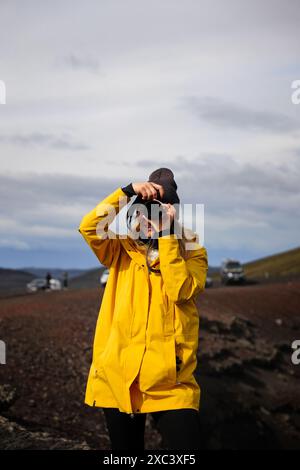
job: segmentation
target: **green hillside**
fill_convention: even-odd
[[[245,272],[247,277],[252,278],[267,278],[276,279],[300,276],[300,247],[294,249],[283,252],[266,257],[246,263],[244,265]]]
[[[300,247],[265,257],[243,264],[246,276],[250,280],[276,280],[294,278],[300,277]],[[213,280],[217,282],[220,281],[219,269],[211,273]]]

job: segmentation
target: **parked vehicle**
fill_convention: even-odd
[[[213,279],[211,277],[207,276],[206,279],[205,287],[208,288],[213,286]]]
[[[100,282],[103,288],[104,286],[105,288],[105,284],[106,285],[109,273],[109,269],[105,269],[102,273],[100,278]]]
[[[47,280],[43,278],[37,278],[28,283],[26,287],[28,292],[35,292],[43,290],[47,290]],[[48,290],[61,290],[61,283],[59,280],[55,279],[50,279],[49,283],[50,289],[48,287]]]
[[[227,259],[222,262],[222,263],[220,271],[221,281],[224,285],[231,283],[241,283],[245,282],[245,274],[242,266],[240,262],[236,260],[231,259]]]

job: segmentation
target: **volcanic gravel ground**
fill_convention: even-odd
[[[197,298],[200,316],[200,329],[198,366],[195,375],[202,388],[201,409],[201,423],[202,435],[200,447],[212,449],[227,448],[300,448],[300,367],[291,363],[291,343],[300,337],[300,280],[282,283],[212,288]],[[92,355],[93,337],[103,290],[95,288],[43,293],[3,298],[0,304],[0,339],[6,342],[7,350],[7,364],[0,367],[0,448],[30,448],[109,449],[109,440],[102,410],[84,405],[85,386]],[[146,424],[145,442],[147,449],[161,448],[161,438],[154,426],[152,419],[148,414]]]

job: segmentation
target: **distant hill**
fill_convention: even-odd
[[[105,268],[104,266],[99,266],[99,268],[92,269],[87,271],[82,274],[71,279],[69,283],[69,287],[72,289],[85,288],[99,287],[100,285],[100,277]]]
[[[300,277],[300,247],[252,261],[244,264],[245,273],[249,280],[272,280],[280,280]],[[0,268],[0,295],[26,293],[26,284],[36,277],[44,277],[49,270],[53,278],[62,279],[64,269],[57,269],[37,268],[29,267],[31,268],[15,270],[15,269]],[[100,287],[100,277],[105,267],[100,265],[99,268],[89,269],[91,270],[73,269],[67,270],[69,275],[69,288],[74,289]],[[215,281],[219,280],[219,268],[211,265],[208,270],[209,276],[212,276]]]
[[[21,270],[10,269],[4,268],[0,268],[0,294],[21,293],[26,292],[26,284],[30,282],[30,281],[36,277],[31,273]]]
[[[293,249],[249,262],[244,264],[245,273],[247,277],[255,279],[272,279],[293,278],[300,277],[300,247]]]
[[[23,267],[22,270],[31,273],[37,278],[45,278],[47,272],[50,272],[53,278],[61,280],[63,277],[64,272],[67,271],[69,279],[80,275],[86,272],[86,270],[84,269],[71,269],[51,268],[47,268]]]
[[[208,266],[208,276],[212,276],[211,277],[215,275],[215,273],[219,273],[220,268],[216,266]]]
[[[49,271],[54,279],[62,280],[64,271],[67,271],[69,276],[69,286],[71,289],[95,287],[100,286],[100,278],[101,274],[106,267],[99,265],[99,268],[87,270],[81,269],[53,269],[28,267],[28,271],[24,269],[16,269],[0,268],[0,296],[23,294],[27,292],[26,287],[27,283],[36,278],[45,278],[47,272]]]

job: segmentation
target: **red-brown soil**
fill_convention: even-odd
[[[202,437],[201,447],[213,449],[224,448],[300,448],[300,367],[291,363],[291,343],[296,339],[300,339],[300,280],[281,283],[213,288],[208,289],[198,299],[200,323],[199,359],[196,374],[202,389],[201,415]],[[109,449],[109,441],[102,410],[91,408],[83,404],[86,380],[91,359],[94,330],[102,295],[102,288],[52,292],[43,292],[31,295],[23,295],[0,299],[0,338],[7,344],[7,364],[0,367],[0,448],[88,448]],[[159,448],[161,441],[150,416],[147,416],[145,442],[148,449]]]

